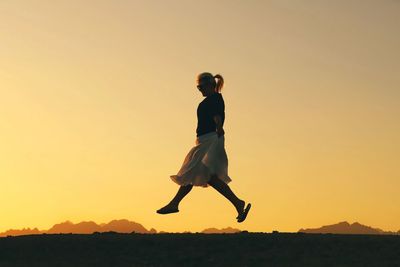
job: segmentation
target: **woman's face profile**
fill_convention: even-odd
[[[203,96],[207,96],[211,94],[213,91],[212,85],[209,81],[199,80],[197,83],[197,87],[200,92],[201,92]]]

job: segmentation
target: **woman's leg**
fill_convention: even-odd
[[[174,198],[170,201],[169,205],[173,205],[173,206],[178,208],[178,206],[182,199],[192,190],[193,186],[194,185],[189,184],[188,185],[182,186],[181,185],[177,193]]]
[[[230,188],[228,184],[227,184],[216,176],[217,175],[213,175],[208,183],[215,189],[229,200],[235,207],[239,214],[242,212],[245,204],[245,202],[237,197]]]
[[[158,212],[156,213],[165,214],[171,213],[175,212],[178,212],[178,207],[180,202],[191,190],[193,186],[194,185],[188,184],[190,185],[180,186],[180,187],[177,193],[173,199],[165,206],[156,211]]]

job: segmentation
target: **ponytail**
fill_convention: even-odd
[[[215,92],[221,93],[219,92],[221,91],[224,84],[224,80],[222,76],[220,74],[216,74],[214,77],[213,75],[214,79],[218,79],[217,80],[215,88]]]

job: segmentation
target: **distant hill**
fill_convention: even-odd
[[[354,224],[350,224],[346,221],[345,221],[335,224],[329,225],[318,228],[301,229],[297,232],[308,233],[321,233],[344,234],[364,234],[383,235],[387,234],[392,235],[400,234],[400,230],[397,232],[388,231],[384,231],[378,228],[371,228],[373,227],[363,225],[357,222],[352,223]]]
[[[140,224],[126,219],[121,219],[117,220],[113,220],[107,223],[98,224],[92,221],[83,221],[75,224],[68,220],[64,222],[53,225],[49,230],[40,230],[36,228],[11,229],[4,232],[0,233],[0,237],[39,234],[54,234],[63,233],[86,234],[91,234],[95,232],[107,232],[130,233],[134,232],[137,233],[150,234],[161,233],[169,233],[165,231],[161,231],[157,232],[157,230],[153,228],[149,230]],[[317,228],[300,229],[298,232],[307,233],[321,233],[344,234],[362,234],[385,235],[400,235],[400,230],[396,232],[388,231],[384,231],[378,228],[363,225],[357,222],[350,224],[346,221],[344,221],[336,224],[328,225]],[[229,227],[219,229],[215,228],[207,228],[200,232],[201,233],[209,234],[220,233],[234,233],[243,232],[239,229]],[[186,233],[190,233],[188,230]]]
[[[91,234],[94,232],[108,232],[112,231],[122,233],[130,233],[134,232],[139,233],[157,233],[157,231],[152,228],[148,230],[144,227],[141,224],[124,219],[118,220],[113,220],[107,223],[98,224],[92,221],[85,221],[75,224],[70,221],[66,221],[58,224],[56,224],[47,230],[39,230],[36,228],[32,229],[28,228],[24,228],[20,230],[11,229],[4,232],[0,234],[0,236],[4,236],[13,235],[11,236],[34,234],[41,234],[45,233],[50,234],[63,233],[86,234]]]
[[[133,232],[140,233],[152,233],[156,232],[154,229],[148,230],[144,227],[141,224],[124,219],[118,220],[113,220],[106,224],[101,224],[99,225],[92,221],[85,221],[75,224],[69,221],[64,222],[59,224],[55,224],[53,227],[46,231],[46,233],[82,233],[84,234],[96,232],[104,232],[113,231],[123,233],[129,233]]]
[[[156,229],[152,228],[148,230],[142,225],[138,223],[124,219],[117,220],[113,220],[108,223],[104,223],[98,224],[92,221],[83,221],[75,224],[68,220],[64,222],[53,225],[50,229],[46,230],[40,230],[36,228],[11,229],[4,232],[0,233],[0,237],[11,236],[27,235],[36,234],[55,234],[62,233],[85,234],[91,234],[95,232],[107,232],[130,233],[134,232],[137,233],[149,234],[153,234],[158,233]],[[203,230],[202,233],[233,233],[240,232],[241,230],[228,227],[223,229],[210,228]],[[161,233],[168,233],[163,231],[158,232]]]
[[[25,235],[36,234],[40,234],[44,232],[42,231],[41,231],[36,228],[32,229],[28,228],[24,228],[22,229],[11,229],[6,231],[2,233],[0,233],[0,237],[4,236],[8,236],[8,235],[12,236]]]

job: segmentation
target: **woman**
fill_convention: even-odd
[[[233,193],[228,184],[231,180],[227,173],[228,161],[224,145],[225,140],[223,126],[225,118],[224,105],[224,101],[221,92],[224,81],[222,76],[218,74],[214,76],[211,73],[205,72],[197,76],[197,87],[205,98],[199,105],[197,109],[197,114],[198,122],[196,132],[197,136],[196,140],[196,144],[188,153],[178,174],[170,176],[172,180],[180,186],[176,196],[165,206],[156,212],[160,214],[167,214],[177,212],[180,201],[192,190],[193,186],[197,186],[208,187],[209,184],[228,199],[234,206],[239,214],[236,218],[238,222],[243,222],[246,218],[251,206],[249,202],[245,209],[245,201],[241,200]]]

